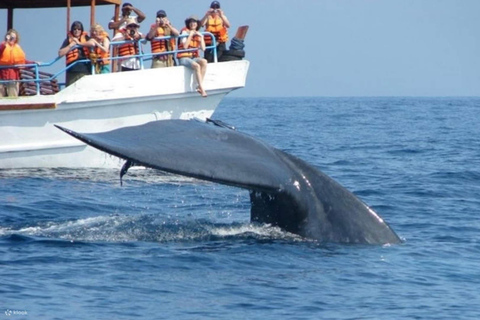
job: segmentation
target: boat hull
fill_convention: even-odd
[[[153,121],[172,119],[206,118],[211,116],[222,99],[231,91],[245,86],[249,63],[245,60],[209,64],[204,81],[204,86],[208,93],[208,97],[202,97],[196,92],[192,72],[183,66],[87,76],[54,95],[25,97],[14,99],[2,99],[0,103],[0,168],[95,167],[120,167],[120,160],[86,146],[57,129],[54,123],[81,132],[102,132],[122,127],[138,125]]]

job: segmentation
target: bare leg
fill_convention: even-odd
[[[200,66],[201,72],[202,82],[206,74],[207,65],[208,63],[206,59],[200,59],[198,62]]]
[[[204,98],[205,96],[206,98],[207,94],[203,88],[203,86],[202,82],[203,78],[201,74],[201,67],[199,63],[195,62],[193,62],[192,65],[198,85],[197,90]]]

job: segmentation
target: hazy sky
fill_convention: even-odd
[[[246,97],[313,96],[480,96],[480,0],[249,0],[222,0],[221,5],[232,25],[230,32],[231,37],[239,25],[250,25],[245,44],[246,56],[251,63],[246,87],[233,95]],[[54,59],[66,34],[66,9],[43,9],[39,10],[16,10],[14,24],[22,37],[21,43],[29,59],[46,62]],[[191,14],[203,15],[210,5],[210,1],[192,0],[168,1],[132,0],[133,5],[141,9],[148,16],[140,30],[146,34],[157,10],[164,9],[175,26],[180,29],[184,24],[184,19]],[[97,8],[97,21],[106,27],[113,13],[113,6]],[[89,14],[87,9],[73,8],[72,20],[81,20],[87,28],[89,24]],[[6,29],[6,10],[0,10],[0,19]]]

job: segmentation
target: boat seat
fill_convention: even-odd
[[[39,72],[39,78],[44,80],[40,82],[40,95],[51,95],[56,93],[60,91],[57,79],[52,79],[52,74],[45,72]],[[20,89],[19,96],[29,96],[37,94],[37,90],[36,83],[34,81],[30,82],[22,82],[20,85]],[[34,80],[35,78],[35,72],[33,68],[26,68],[20,70],[20,80]]]

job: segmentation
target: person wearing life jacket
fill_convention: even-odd
[[[173,51],[175,48],[175,38],[166,39],[162,39],[158,40],[153,38],[160,37],[172,36],[179,37],[179,31],[174,27],[172,25],[167,17],[165,10],[158,10],[156,17],[156,23],[151,25],[149,33],[146,35],[146,39],[151,42],[151,53],[155,55],[152,56],[152,64],[151,68],[157,68],[174,66],[173,54],[160,54],[160,53],[169,51]]]
[[[140,26],[135,19],[131,19],[127,21],[126,28],[121,30],[116,34],[112,40],[112,42],[121,41],[127,41],[126,43],[119,45],[117,49],[119,57],[125,57],[124,59],[120,59],[121,67],[121,71],[130,71],[137,70],[141,69],[140,61],[138,57],[131,57],[139,54],[139,45],[138,41],[143,39],[143,35],[138,30]]]
[[[219,1],[213,1],[210,6],[209,10],[205,14],[200,23],[202,27],[204,27],[206,32],[211,32],[214,36],[216,41],[217,57],[218,61],[223,54],[226,49],[226,44],[228,40],[228,28],[230,27],[230,23],[228,19],[223,11],[220,7]],[[214,54],[213,49],[206,49],[205,53],[205,57],[208,62],[214,62]],[[205,35],[205,43],[207,47],[213,44],[212,39],[210,35]]]
[[[135,18],[136,23],[140,24],[146,17],[144,13],[139,9],[135,7],[129,2],[125,2],[122,6],[120,15],[116,20],[113,16],[107,27],[112,30],[116,30],[120,31],[121,29],[125,29],[128,21]]]
[[[85,61],[89,59],[89,53],[88,42],[90,38],[84,30],[83,25],[80,21],[74,21],[71,26],[71,28],[58,53],[59,57],[65,56],[66,60],[66,67],[70,66],[66,72],[66,86],[71,85],[85,75],[91,74],[91,62]],[[82,60],[84,62],[77,62]]]
[[[6,32],[5,39],[0,45],[0,80],[20,80],[20,72],[19,68],[3,68],[6,66],[25,64],[31,64],[36,62],[26,60],[25,54],[19,43],[19,34],[15,29],[11,29]],[[19,94],[20,82],[10,81],[12,82],[0,83],[0,96],[3,97],[7,96],[10,97],[17,97]]]
[[[191,16],[185,20],[185,27],[181,30],[178,48],[177,59],[179,59],[179,64],[191,69],[193,69],[197,83],[196,91],[204,97],[208,95],[207,94],[203,87],[203,80],[206,74],[207,60],[199,56],[198,49],[205,50],[205,44],[203,35],[198,31],[200,28],[200,22],[196,16]],[[194,49],[189,51],[183,51],[181,50]]]
[[[91,27],[91,37],[88,42],[88,46],[90,49],[90,53],[89,57],[91,61],[95,68],[95,74],[106,73],[110,73],[110,52],[109,54],[110,40],[108,34],[101,25],[97,23]]]

